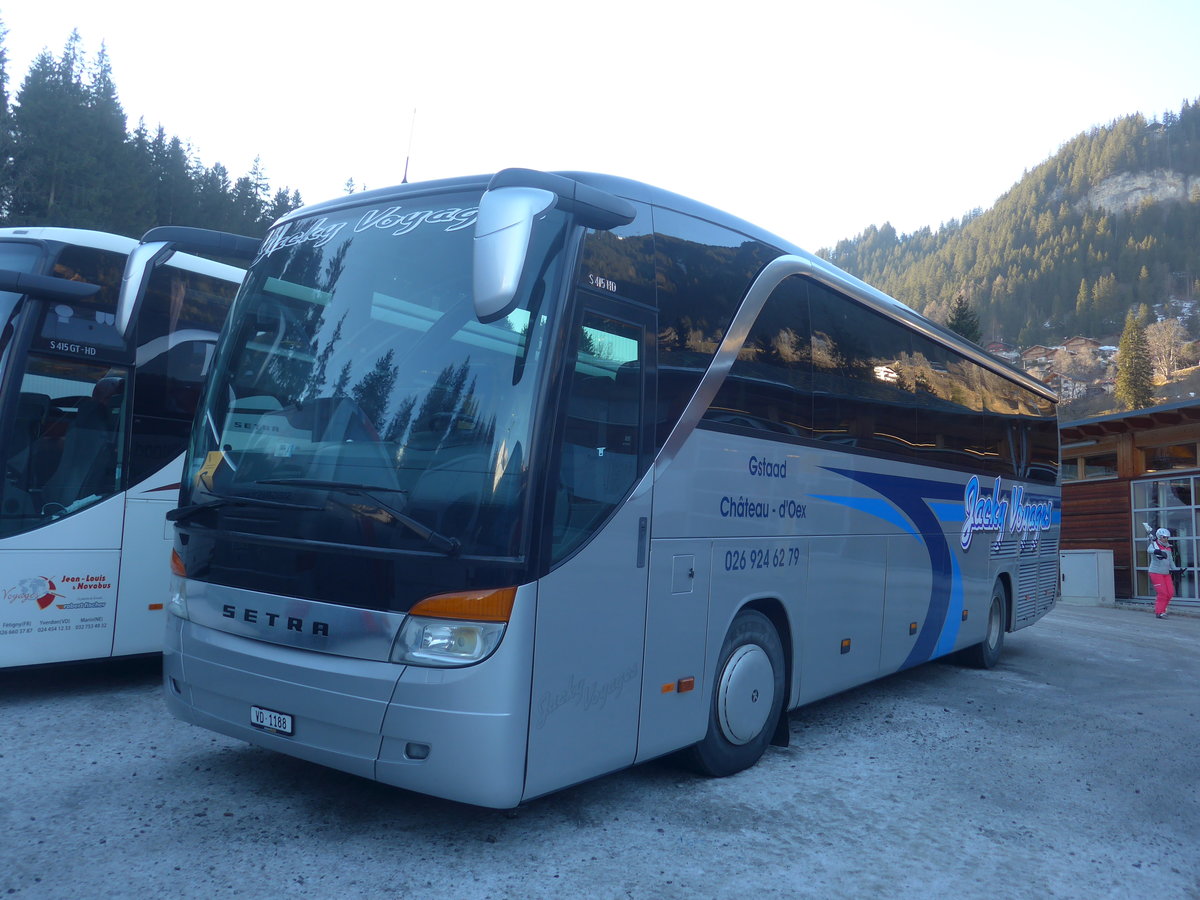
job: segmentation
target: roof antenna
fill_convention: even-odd
[[[405,164],[403,177],[401,184],[408,184],[408,172],[413,136],[415,129],[416,108],[413,109],[412,120],[410,126],[410,133],[408,147]]]

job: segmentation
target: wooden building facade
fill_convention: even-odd
[[[1200,607],[1200,558],[1197,547],[1200,517],[1200,401],[1190,400],[1136,411],[1061,423],[1062,550],[1112,549],[1116,597],[1148,601],[1154,594],[1147,576],[1146,534],[1143,526],[1170,528],[1183,569],[1177,582],[1177,604]]]

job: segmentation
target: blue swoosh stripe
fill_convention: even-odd
[[[961,487],[934,480],[856,471],[825,467],[829,471],[860,483],[884,497],[913,523],[929,557],[931,584],[927,612],[913,647],[901,668],[907,668],[929,660],[944,646],[953,646],[960,623],[963,602],[962,575],[930,501],[948,502],[961,497]],[[955,617],[950,615],[952,608],[958,609]]]
[[[826,500],[874,516],[890,523],[919,539],[920,537],[910,521],[903,517],[896,508],[885,501],[880,499],[845,497],[833,495],[810,495],[815,499]]]

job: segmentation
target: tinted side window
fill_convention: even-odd
[[[911,333],[907,328],[852,301],[822,285],[813,283],[810,290],[813,372],[813,431],[816,439],[850,447],[910,454],[917,439],[916,411],[920,372],[914,362]]]
[[[1058,422],[1054,402],[1010,384],[1010,390],[1018,395],[1021,414],[1020,429],[1021,437],[1020,450],[1016,455],[1018,462],[1018,477],[1045,484],[1057,484],[1059,480],[1060,454]]]
[[[9,428],[4,453],[6,480],[0,488],[0,536],[18,534],[92,505],[118,491],[123,467],[127,374],[123,367],[85,362],[77,359],[30,355],[21,381],[14,420]]]
[[[634,203],[638,215],[632,223],[603,231],[588,230],[583,242],[579,279],[582,284],[604,294],[618,295],[649,306],[655,305],[654,233],[651,212],[646,204]]]
[[[123,275],[126,258],[124,254],[80,246],[70,245],[63,248],[54,265],[52,274],[57,277],[100,285],[101,289],[96,295],[85,300],[78,301],[78,305],[115,311],[118,291]]]
[[[217,278],[165,266],[155,270],[150,280],[137,326],[137,349],[134,394],[134,428],[130,459],[129,484],[134,484],[153,473],[183,452],[217,338],[237,285]]]
[[[807,283],[804,279],[794,276],[785,280],[768,299],[750,331],[737,359],[705,417],[705,423],[756,432],[756,436],[812,437],[812,362]]]
[[[673,211],[654,208],[658,323],[658,363],[659,381],[656,435],[659,447],[689,399],[720,344],[752,281],[769,261],[780,255],[778,250],[733,231]]]
[[[984,401],[990,381],[989,373],[945,347],[919,335],[914,335],[915,356],[921,367],[918,420],[922,461],[935,464],[954,465],[1011,475],[1011,466],[1005,467],[1000,449],[998,423],[983,416]]]
[[[559,478],[554,504],[551,555],[555,561],[561,560],[598,528],[627,493],[650,460],[643,455],[641,433],[645,328],[594,310],[586,310],[576,340],[578,344],[569,391],[562,439]]]
[[[115,327],[116,294],[124,272],[125,256],[118,253],[77,246],[66,246],[61,252],[52,270],[53,276],[100,285],[101,290],[93,296],[66,303],[47,304],[40,331],[41,342],[36,345],[38,349],[60,350],[73,354],[78,353],[80,345],[117,351],[123,349],[123,342]]]

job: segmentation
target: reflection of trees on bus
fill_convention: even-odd
[[[458,366],[448,365],[442,370],[422,401],[408,436],[408,445],[422,449],[432,449],[469,443],[490,445],[495,423],[481,429],[477,420],[479,408],[476,392],[477,378],[472,378],[468,388],[467,381],[470,370],[470,356]],[[415,405],[417,397],[414,393],[404,401],[411,406]],[[397,440],[403,432],[397,431]]]
[[[314,365],[301,399],[319,396],[326,381],[328,363],[336,345],[341,340],[346,313],[343,313],[330,339],[316,356]],[[318,342],[317,336],[321,323],[318,321],[313,340],[315,346]]]
[[[374,424],[376,431],[382,434],[386,409],[398,375],[398,368],[393,364],[394,350],[390,348],[377,359],[373,367],[351,388],[350,395],[369,420]]]

